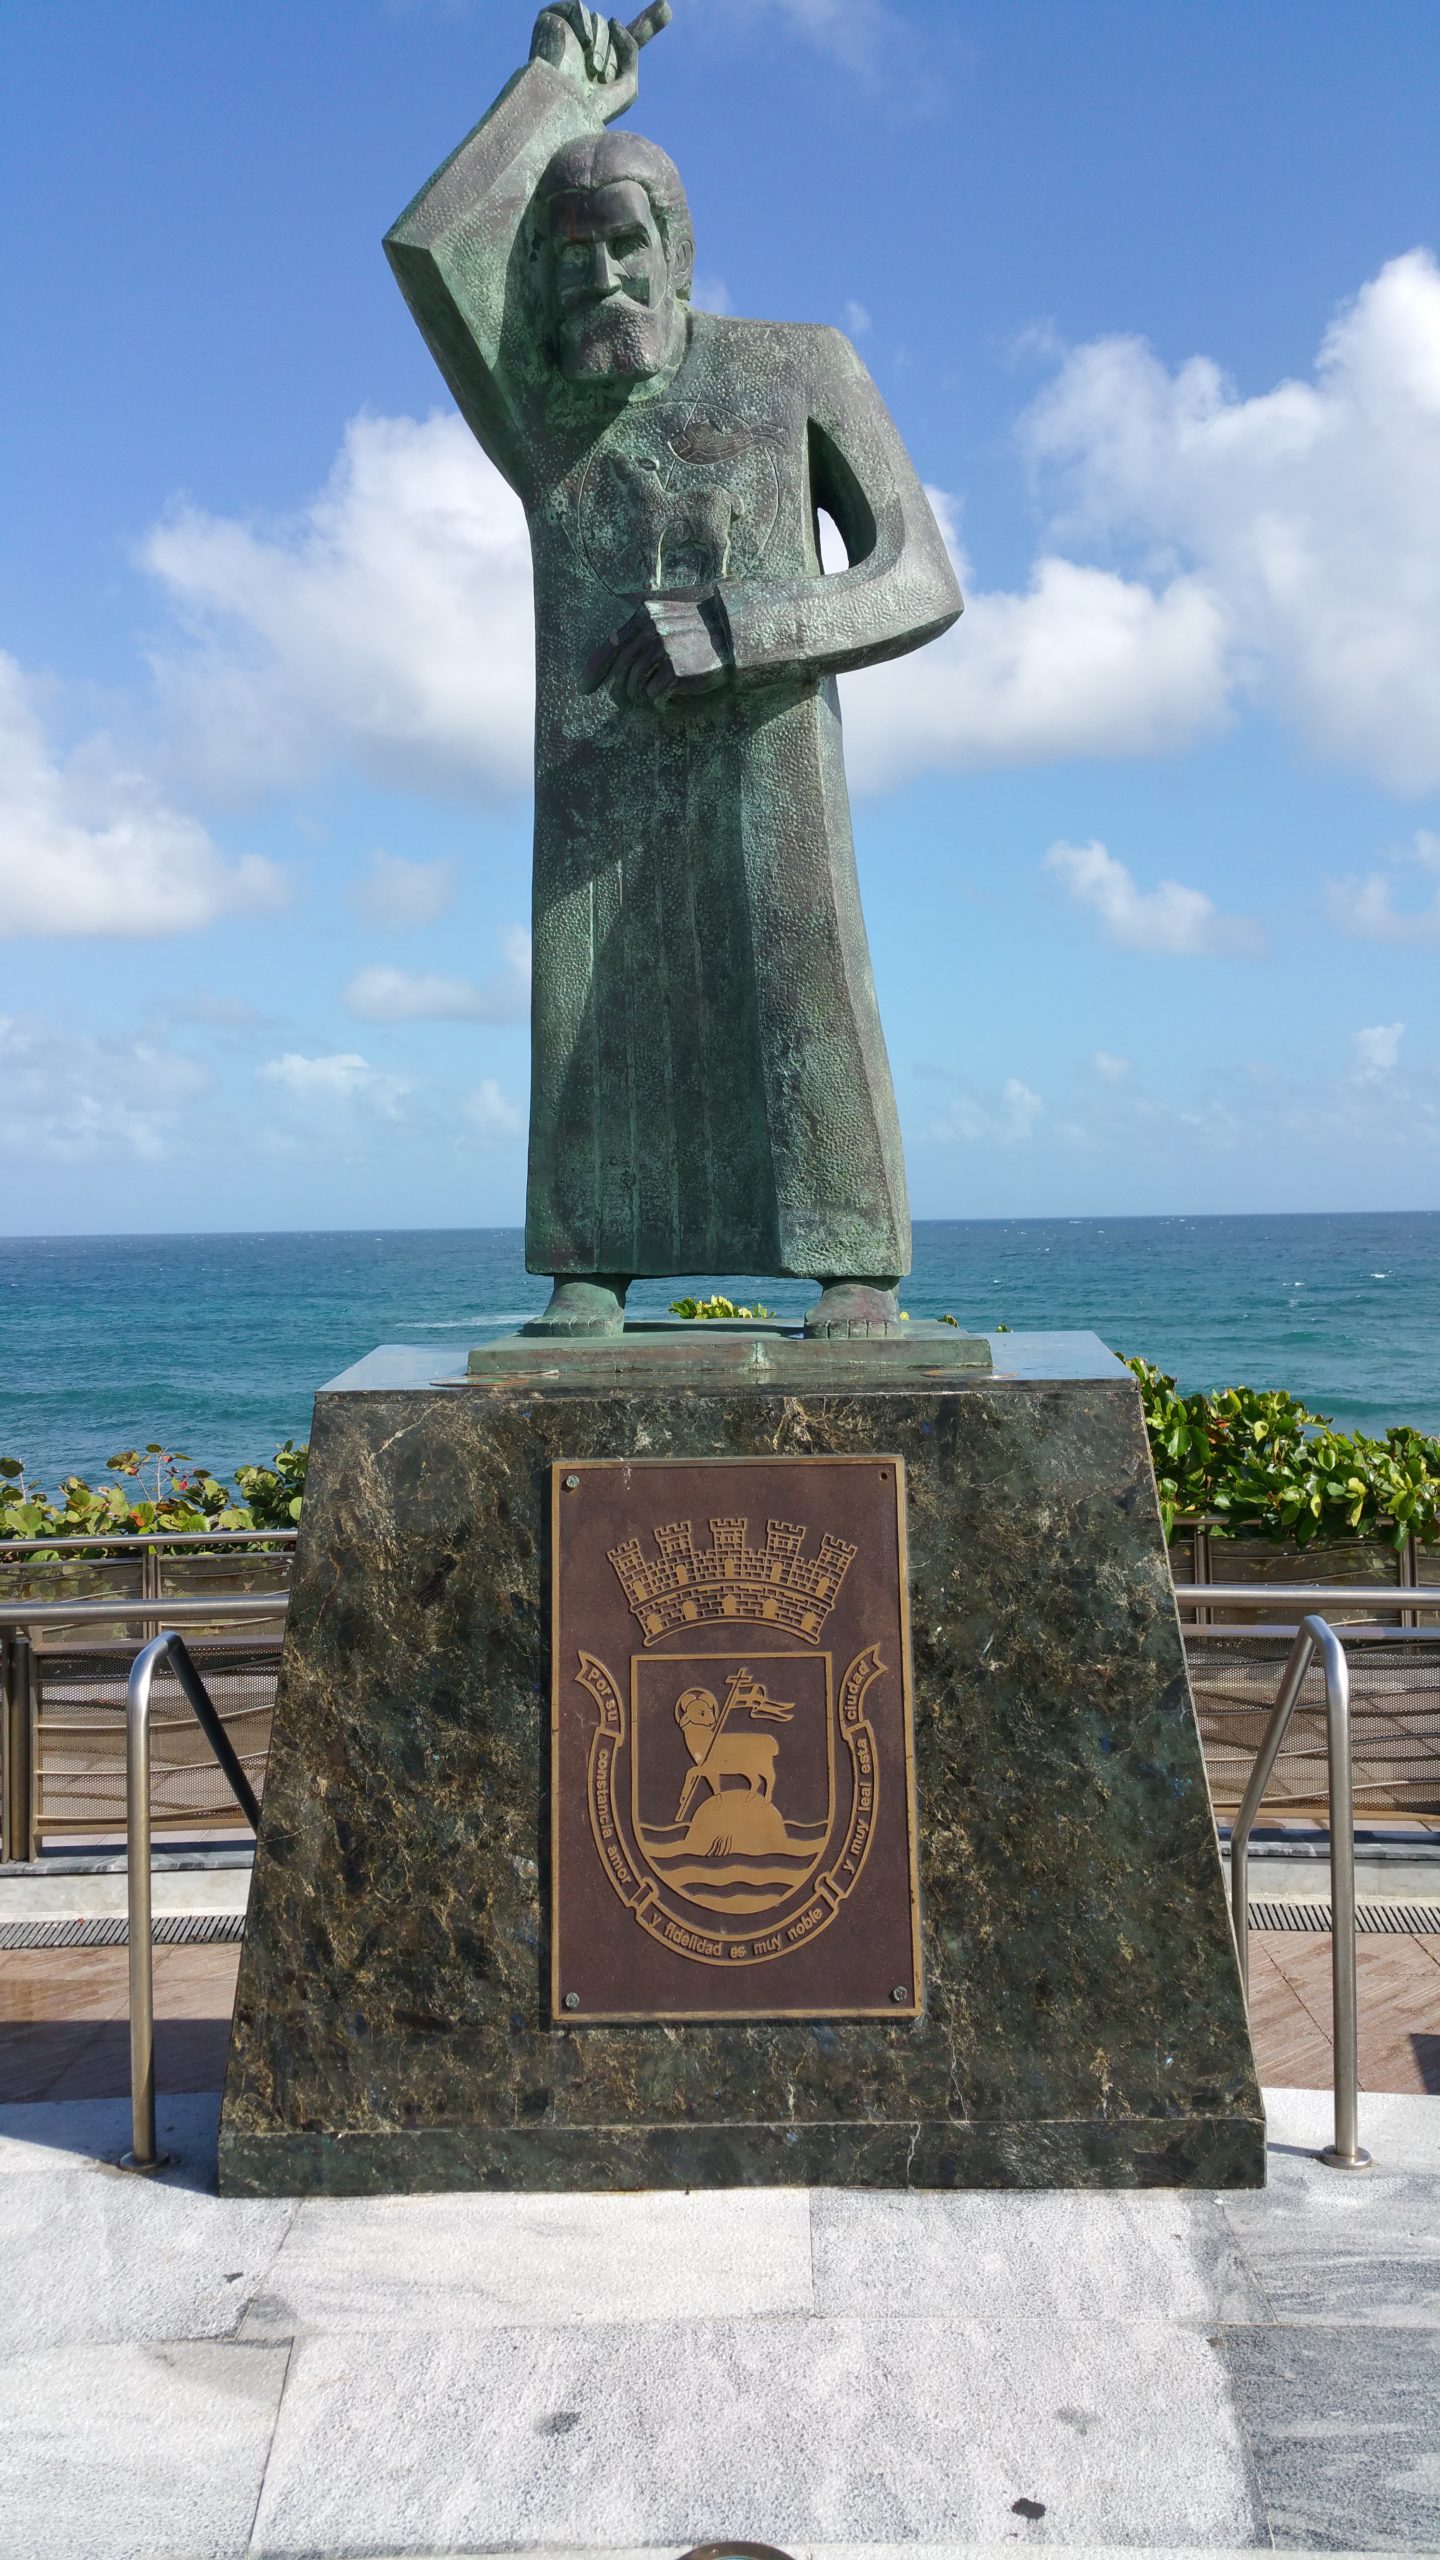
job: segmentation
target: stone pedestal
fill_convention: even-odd
[[[830,1343],[697,1329],[606,1343],[502,1342],[464,1362],[409,1348],[378,1351],[319,1395],[221,2131],[220,2182],[229,2193],[348,2193],[448,2187],[1255,2185],[1263,2182],[1263,2125],[1137,1388],[1093,1336],[995,1336],[990,1375],[962,1339],[919,1326],[898,1341]],[[560,1459],[877,1453],[905,1459],[924,2001],[919,2018],[554,2025],[549,1974],[550,1468]]]

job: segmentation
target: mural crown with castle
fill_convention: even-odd
[[[777,1627],[815,1642],[834,1606],[857,1548],[826,1531],[815,1555],[804,1554],[807,1528],[775,1519],[768,1522],[764,1550],[747,1547],[748,1520],[742,1518],[711,1519],[711,1547],[697,1550],[689,1520],[658,1526],[652,1531],[658,1554],[647,1557],[637,1536],[608,1551],[628,1604],[641,1627],[646,1644],[687,1625],[739,1620]]]

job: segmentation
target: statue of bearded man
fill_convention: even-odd
[[[692,308],[693,232],[680,176],[663,150],[610,124],[636,97],[639,45],[670,13],[659,0],[632,29],[566,0],[540,11],[528,64],[395,225],[384,244],[401,288],[466,421],[527,508],[534,560],[537,672],[533,1060],[526,1245],[528,1267],[553,1279],[550,1307],[527,1331],[594,1335],[621,1330],[626,1288],[636,1275],[801,1275],[822,1282],[810,1333],[892,1331],[911,1245],[902,1148],[856,880],[835,679],[937,637],[962,609],[944,541],[893,423],[854,348],[833,328],[714,316]],[[823,574],[817,521],[822,510],[840,530],[849,566]]]

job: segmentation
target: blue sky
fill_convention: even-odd
[[[701,299],[745,313],[835,321],[855,333],[950,528],[971,609],[935,650],[849,682],[846,709],[861,875],[919,1216],[1440,1206],[1440,219],[1433,140],[1440,20],[1431,0],[937,0],[675,0],[675,23],[644,55],[637,123],[673,151],[693,196]],[[522,1215],[528,833],[528,568],[517,508],[459,427],[379,253],[380,233],[527,52],[532,13],[505,0],[10,0],[0,36],[8,466],[0,484],[0,1222],[9,1232],[505,1223]]]

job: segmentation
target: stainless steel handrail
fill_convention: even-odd
[[[289,1605],[289,1592],[217,1594],[212,1597],[182,1597],[157,1601],[156,1596],[50,1602],[0,1601],[0,1628],[155,1620],[158,1609],[178,1623],[207,1626],[228,1619],[284,1617]]]
[[[1373,1608],[1401,1612],[1440,1609],[1440,1586],[1389,1586],[1258,1583],[1236,1584],[1174,1584],[1178,1605],[1199,1607],[1284,1606],[1306,1611],[1330,1609]]]
[[[1348,1665],[1341,1639],[1322,1616],[1311,1613],[1296,1634],[1243,1801],[1232,1826],[1230,1841],[1232,1919],[1242,1985],[1248,2005],[1248,1839],[1312,1659],[1318,1650],[1323,1663],[1326,1688],[1331,1882],[1334,2085],[1334,2142],[1318,2155],[1325,2164],[1350,2170],[1368,2167],[1371,2155],[1358,2144],[1358,2045],[1354,1833]]]
[[[0,1539],[0,1559],[15,1554],[42,1554],[57,1550],[103,1550],[107,1552],[147,1551],[165,1547],[246,1544],[258,1547],[295,1543],[299,1531],[293,1527],[285,1529],[226,1530],[222,1529],[188,1532],[143,1532],[85,1536],[81,1535],[35,1539]]]
[[[162,1660],[167,1660],[247,1820],[258,1829],[259,1802],[180,1633],[165,1629],[135,1657],[129,1677],[126,1709],[128,1962],[132,2140],[120,2166],[146,2175],[165,2164],[157,2149],[155,2111],[150,1779],[150,1703],[154,1675]]]

